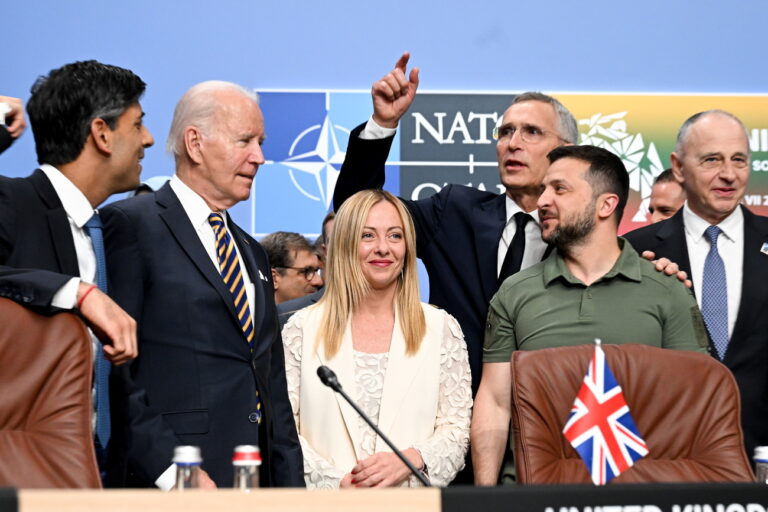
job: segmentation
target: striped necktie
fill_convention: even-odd
[[[109,375],[111,371],[111,365],[101,349],[95,357],[94,385],[96,392],[95,396],[96,408],[96,424],[95,433],[101,447],[106,450],[111,436],[111,422],[109,392]],[[84,229],[90,238],[94,251],[96,262],[96,283],[101,292],[107,293],[107,277],[105,252],[103,242],[103,236],[102,223],[97,212],[84,224]]]
[[[208,220],[214,232],[220,273],[226,286],[232,295],[237,317],[242,330],[252,351],[253,347],[254,331],[252,318],[238,255],[233,241],[227,230],[221,213],[210,213]]]

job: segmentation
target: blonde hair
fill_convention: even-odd
[[[395,295],[396,306],[406,347],[406,354],[411,355],[417,353],[426,331],[426,323],[420,303],[416,262],[416,239],[414,226],[409,212],[395,196],[383,190],[365,190],[355,194],[346,200],[337,213],[329,247],[326,268],[326,290],[318,305],[325,306],[325,314],[321,321],[315,350],[322,345],[326,357],[331,358],[338,352],[347,323],[352,313],[370,292],[371,288],[362,271],[358,254],[363,228],[372,207],[385,200],[396,208],[402,222],[405,245],[405,256]]]

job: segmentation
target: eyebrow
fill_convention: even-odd
[[[401,229],[399,230],[405,229],[401,226],[389,226],[391,227],[387,228],[387,231],[390,231],[394,229]],[[363,229],[368,229],[374,231],[376,230],[376,228],[371,226],[363,226]]]

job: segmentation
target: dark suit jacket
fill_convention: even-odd
[[[230,487],[233,481],[231,458],[236,444],[259,444],[262,452],[262,486],[303,486],[303,462],[286,388],[283,350],[274,302],[270,268],[264,251],[259,244],[228,219],[229,229],[256,288],[255,301],[250,305],[254,318],[255,338],[252,354],[236,317],[232,296],[205,250],[176,195],[167,184],[157,192],[119,202],[104,208],[105,242],[110,271],[110,291],[117,302],[138,321],[140,355],[131,365],[132,386],[127,407],[128,426],[126,448],[132,477],[149,486],[170,465],[175,445],[195,445],[201,447],[204,468],[219,486]],[[262,425],[257,424],[257,390],[261,401]]]
[[[506,222],[505,196],[486,192],[460,185],[448,185],[438,193],[426,199],[414,201],[401,198],[413,217],[417,236],[417,252],[429,273],[430,303],[442,308],[455,317],[461,325],[467,344],[473,384],[473,392],[477,391],[481,375],[484,329],[490,300],[498,289],[497,280],[498,245]],[[383,187],[385,179],[384,166],[393,138],[366,140],[358,138],[364,124],[351,132],[345,160],[334,191],[334,207],[336,211],[348,197],[361,190]]]
[[[50,303],[56,292],[71,278],[79,276],[77,256],[67,215],[58,196],[46,175],[41,170],[37,170],[28,178],[14,178],[0,177],[0,295],[43,312],[52,310]]]
[[[299,310],[309,306],[318,302],[323,295],[326,287],[323,287],[318,290],[308,295],[287,301],[277,305],[277,310],[279,322],[279,327],[281,331],[292,315]]]
[[[768,445],[768,362],[768,273],[768,255],[761,253],[762,244],[768,241],[768,218],[756,215],[741,206],[744,217],[744,254],[742,291],[739,312],[723,363],[731,369],[739,386],[742,402],[742,421],[747,451],[750,458],[755,446]],[[670,219],[641,228],[624,235],[637,251],[652,250],[659,257],[666,257],[675,262],[691,276],[690,265],[685,236],[683,208]]]

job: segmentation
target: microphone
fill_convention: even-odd
[[[342,387],[337,378],[335,372],[326,366],[323,365],[317,368],[317,373],[322,383],[340,394],[353,408],[374,431],[392,450],[408,468],[417,479],[426,487],[431,487],[430,483],[422,472],[418,470],[388,438],[384,434],[351,398],[343,391]]]

